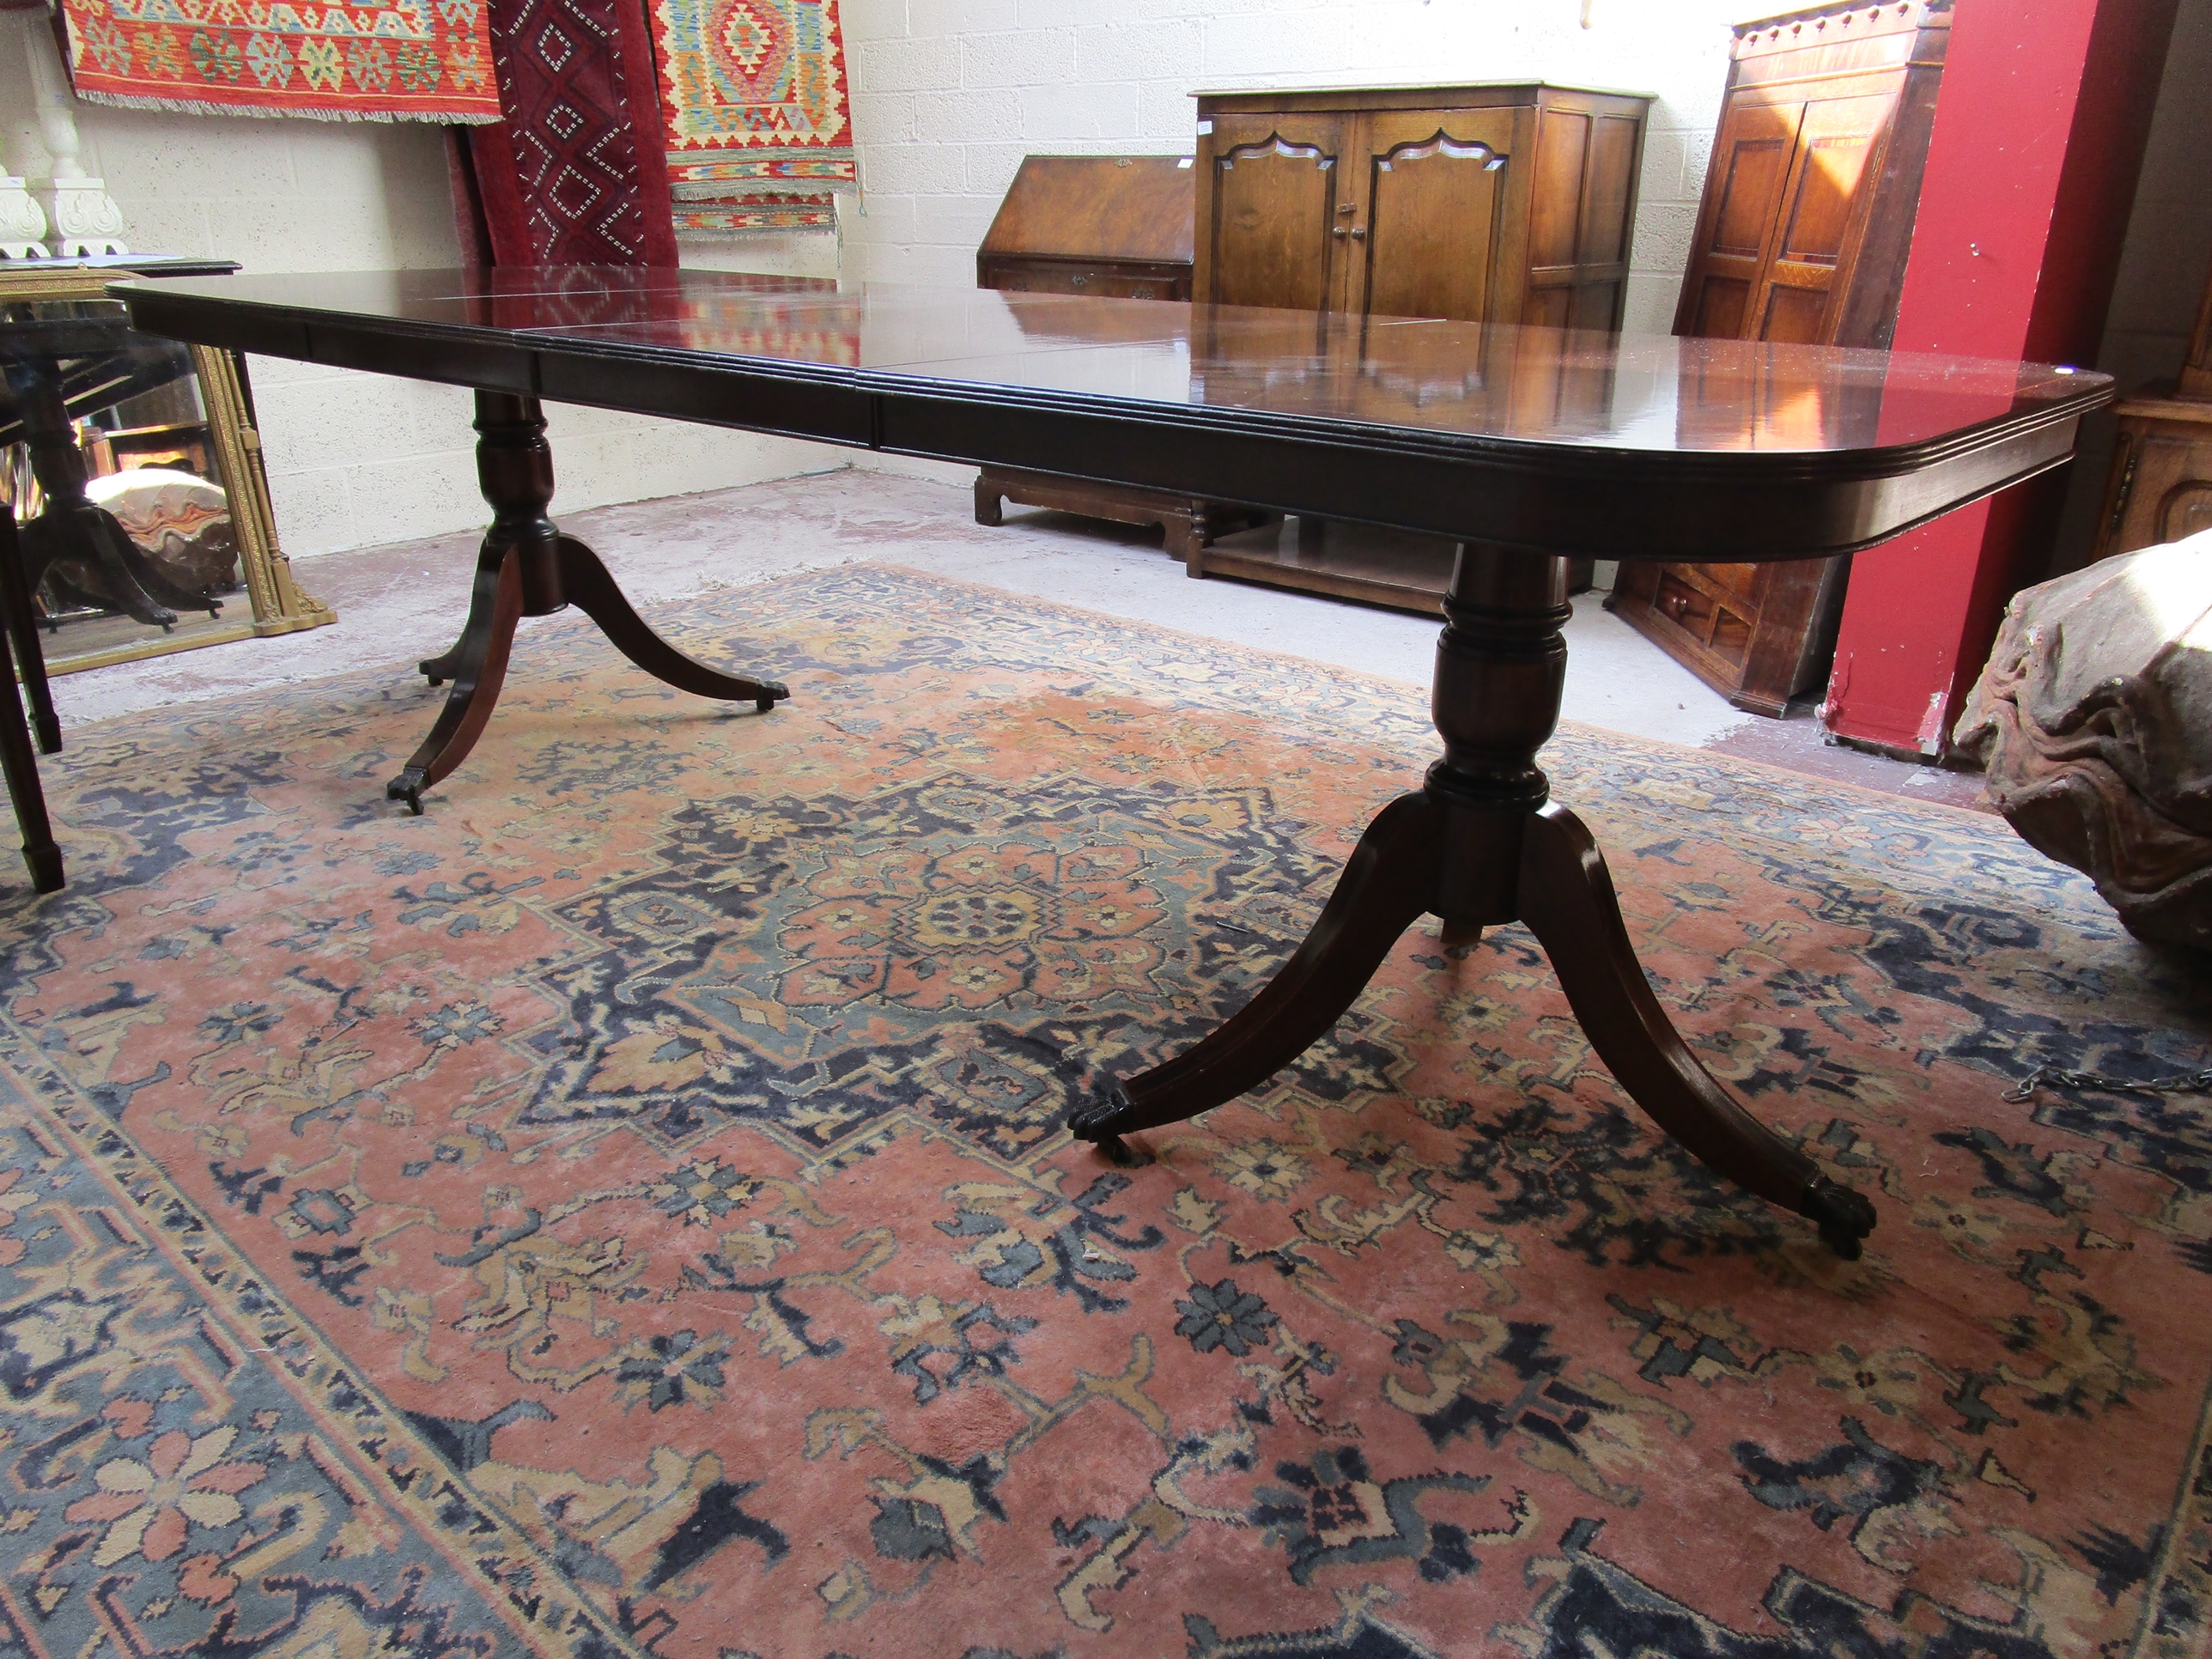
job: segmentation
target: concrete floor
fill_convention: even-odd
[[[1437,622],[1429,617],[1224,580],[1194,586],[1150,533],[1044,512],[1009,509],[1003,528],[977,526],[966,489],[914,477],[848,469],[736,489],[577,512],[560,522],[597,550],[640,607],[863,559],[884,562],[1425,686]],[[451,644],[463,617],[477,536],[471,532],[326,556],[295,565],[300,585],[339,612],[337,625],[276,639],[247,641],[62,676],[53,686],[64,729],[166,703],[246,696],[262,687],[434,655]],[[1826,744],[1808,713],[1779,721],[1742,714],[1600,606],[1600,593],[1576,599],[1564,715],[1577,721],[1954,805],[1980,805],[1979,777],[1893,761]]]

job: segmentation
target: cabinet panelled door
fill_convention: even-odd
[[[1618,326],[1645,100],[1536,86],[1393,89],[1354,94],[1202,94],[1196,290],[1202,300],[1330,313],[1533,322],[1608,329]]]

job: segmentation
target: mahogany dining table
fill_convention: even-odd
[[[694,270],[495,268],[132,281],[114,285],[137,328],[191,343],[473,388],[480,484],[493,510],[460,641],[422,672],[453,687],[431,733],[386,791],[414,811],[481,735],[499,691],[518,619],[578,605],[636,665],[687,691],[770,708],[788,694],[776,681],[726,674],[678,653],[640,620],[599,559],[546,516],[555,484],[541,400],[622,410],[912,456],[1011,467],[1455,538],[1460,544],[1437,650],[1431,708],[1442,749],[1420,788],[1390,803],[1367,828],[1311,933],[1251,1002],[1181,1055],[1105,1089],[1069,1114],[1072,1132],[1124,1159],[1123,1135],[1192,1116],[1259,1085],[1333,1028],[1408,925],[1432,912],[1456,940],[1517,920],[1541,943],[1599,1057],[1658,1125],[1721,1175],[1813,1222],[1832,1249],[1855,1258],[1876,1220],[1872,1204],[1749,1114],[1698,1062],[1658,1003],[1632,951],[1601,853],[1536,764],[1560,707],[1569,558],[1753,562],[1852,553],[2067,460],[2080,417],[2112,396],[2106,377],[2068,368],[1832,348],[968,289],[827,282]]]

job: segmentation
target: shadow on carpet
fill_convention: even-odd
[[[485,743],[415,820],[380,799],[438,696],[396,671],[92,728],[50,774],[70,890],[5,901],[0,1117],[0,1655],[1002,1655],[2156,1656],[2204,1654],[2211,1571],[2212,1129],[2201,1101],[2091,1093],[1998,1098],[2039,1063],[2149,1076],[2204,1064],[2203,989],[2126,938],[2084,878],[2039,859],[2002,825],[1690,751],[1569,729],[1544,758],[1608,847],[1644,962],[1707,1066],[1881,1211],[1864,1261],[1837,1261],[1802,1222],[1720,1185],[1651,1128],[1594,1059],[1525,931],[1452,952],[1417,928],[1332,1036],[1254,1096],[1140,1141],[1153,1163],[1109,1170],[1059,1124],[1104,1079],[1160,1061],[1240,1005],[1297,943],[1368,817],[1419,779],[1434,745],[1419,691],[883,568],[854,567],[706,599],[665,618],[695,650],[794,684],[775,714],[729,713],[644,680],[580,623],[532,626]]]

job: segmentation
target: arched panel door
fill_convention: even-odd
[[[1514,140],[1515,112],[1504,109],[1407,114],[1377,113],[1370,117],[1364,150],[1364,191],[1332,234],[1352,248],[1353,283],[1346,307],[1358,314],[1480,320],[1492,316]]]
[[[1743,99],[1730,103],[1718,134],[1675,326],[1677,334],[1711,337],[1758,337],[1765,264],[1790,177],[1803,105]]]
[[[1866,95],[1814,100],[1803,106],[1790,180],[1779,212],[1756,313],[1759,326],[1745,331],[1759,339],[1799,343],[1832,343],[1836,340],[1842,295],[1847,292],[1863,220],[1897,102],[1895,90]]]
[[[1343,274],[1334,230],[1343,181],[1341,121],[1334,117],[1264,117],[1218,118],[1208,150],[1212,178],[1210,222],[1200,227],[1201,243],[1196,290],[1199,298],[1223,304],[1323,311],[1342,304]]]

